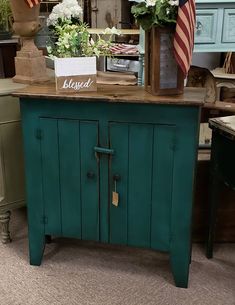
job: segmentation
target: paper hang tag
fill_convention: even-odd
[[[119,194],[117,192],[113,191],[112,194],[112,204],[117,207],[118,207],[119,199]]]

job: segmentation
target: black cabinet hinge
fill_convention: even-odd
[[[38,128],[35,130],[35,135],[36,139],[37,139],[41,140],[43,136],[42,130]]]

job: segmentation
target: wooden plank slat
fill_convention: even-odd
[[[175,127],[173,126],[156,125],[154,129],[154,145],[153,170],[152,193],[152,207],[151,230],[151,247],[157,249],[164,251],[168,251],[170,246],[171,226],[172,193],[174,163],[174,159],[175,131]]]
[[[53,119],[46,119],[42,118],[44,119],[40,119],[40,124],[42,132],[42,137],[41,141],[42,145],[41,151],[42,155],[43,179],[44,208],[46,218],[45,229],[45,234],[58,235],[59,237],[62,233],[61,228],[61,217],[60,194],[59,167],[58,142],[58,137],[57,120]]]
[[[128,149],[128,131],[129,129],[128,124],[122,123],[110,123],[110,146],[114,149],[115,153],[111,158],[110,171],[110,236],[110,242],[120,244],[127,244],[127,219],[128,199],[127,201],[128,193],[128,158],[129,154]],[[112,193],[115,189],[115,183],[113,177],[116,173],[120,176],[120,180],[116,182],[116,190],[119,195],[119,200],[118,207],[112,206]]]
[[[99,240],[99,163],[96,158],[94,150],[94,146],[98,144],[98,123],[95,121],[80,121],[80,130],[81,164],[81,190],[82,212],[82,238],[86,240]]]
[[[128,188],[128,244],[135,246],[143,246],[150,247],[150,235],[151,213],[151,197],[152,189],[151,191],[152,179],[152,152],[153,126],[145,124],[130,124],[129,128],[129,165]]]
[[[76,237],[81,238],[81,201],[80,194],[81,196],[80,173],[80,158],[79,135],[79,121],[74,120],[59,120],[58,123],[59,140],[60,168],[60,179],[61,201],[62,232],[62,235],[68,237]]]

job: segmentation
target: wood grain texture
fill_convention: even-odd
[[[174,60],[173,49],[173,35],[174,31],[172,28],[164,27],[163,28],[157,27],[152,27],[151,30],[145,33],[145,89],[154,95],[162,95],[166,94],[171,95],[182,94],[184,87],[184,76],[181,70]]]
[[[163,96],[154,96],[149,93],[145,91],[143,87],[133,86],[129,87],[125,86],[111,85],[98,85],[97,92],[91,92],[87,93],[83,92],[74,94],[62,93],[57,93],[54,82],[46,82],[48,83],[29,86],[20,90],[15,91],[12,96],[22,97],[39,98],[43,98],[56,100],[61,99],[65,100],[82,102],[85,101],[97,101],[119,103],[138,103],[147,104],[145,103],[154,104],[173,104],[178,105],[199,106],[204,104],[204,100],[206,91],[202,88],[185,88],[184,94],[180,95],[170,96],[165,95]]]

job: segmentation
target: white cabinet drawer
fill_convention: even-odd
[[[225,9],[224,12],[223,26],[222,41],[224,43],[235,43],[235,9]]]
[[[207,43],[212,44],[216,43],[217,26],[218,18],[218,10],[216,9],[210,9],[206,10],[202,9],[198,9],[197,11],[196,9],[196,19],[195,40],[195,44],[199,44]]]

